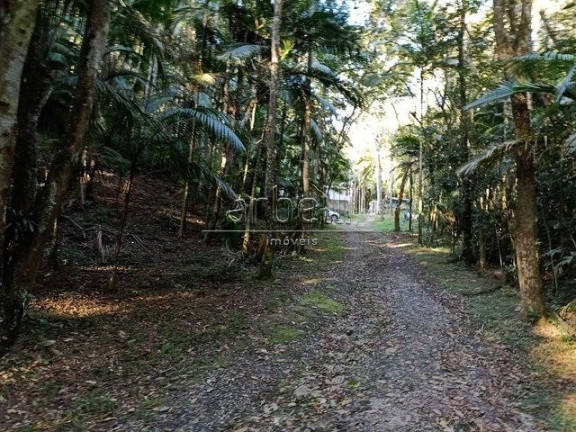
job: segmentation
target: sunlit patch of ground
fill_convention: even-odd
[[[535,333],[542,338],[542,342],[532,349],[532,354],[536,360],[546,365],[546,368],[557,376],[572,381],[576,384],[576,341],[572,341],[566,337],[558,326],[551,322],[547,321],[538,324],[534,329]]]
[[[108,301],[92,297],[82,296],[78,295],[61,298],[47,298],[37,301],[33,301],[31,305],[34,311],[40,311],[64,318],[82,318],[92,316],[119,314],[123,314],[127,313],[133,309],[132,305],[116,301]]]

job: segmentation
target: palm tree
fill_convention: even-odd
[[[572,66],[567,75],[555,84],[506,81],[497,89],[489,93],[482,98],[468,105],[467,110],[493,102],[510,98],[515,119],[515,139],[491,146],[460,169],[461,173],[468,173],[478,168],[481,164],[496,161],[507,155],[512,154],[516,162],[517,192],[519,198],[516,202],[515,215],[516,219],[513,230],[519,281],[522,297],[522,310],[525,317],[537,317],[545,315],[545,303],[539,271],[539,260],[537,246],[538,240],[535,222],[537,218],[536,207],[536,168],[534,162],[535,141],[526,105],[528,94],[547,94],[554,95],[556,104],[560,104],[564,98],[576,100],[576,84],[573,79],[576,72],[576,66]],[[517,61],[522,62],[546,59],[553,61],[574,62],[574,56],[555,53],[550,53],[543,55],[526,55],[517,57]],[[576,133],[568,141],[568,147],[572,146],[576,141]]]

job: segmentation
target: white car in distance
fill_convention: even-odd
[[[326,210],[326,220],[330,222],[334,223],[338,222],[340,218],[340,214],[338,212],[330,210]]]

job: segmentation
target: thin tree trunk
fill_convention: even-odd
[[[486,259],[487,261],[486,252],[486,248],[484,231],[484,227],[479,227],[478,232],[478,269],[482,271],[486,269]]]
[[[250,254],[251,231],[255,221],[256,199],[255,195],[258,182],[258,174],[259,176],[263,149],[263,138],[257,143],[256,158],[255,165],[253,169],[253,174],[250,195],[250,201],[248,205],[248,211],[246,223],[243,240],[242,250],[245,255]]]
[[[304,124],[302,148],[302,185],[303,193],[305,197],[309,196],[310,191],[311,171],[310,162],[311,164],[312,140],[311,124],[312,110],[312,92],[310,75],[311,73],[313,56],[312,55],[311,35],[308,35],[308,45],[307,68],[307,72],[306,81],[304,85]]]
[[[469,158],[470,149],[470,114],[465,110],[468,100],[466,53],[466,38],[467,26],[466,22],[468,5],[468,0],[462,0],[460,7],[460,26],[458,34],[458,76],[460,103],[460,163],[463,164],[467,162]],[[473,236],[473,184],[471,175],[465,175],[462,179],[460,190],[460,199],[459,224],[462,234],[463,249],[462,250],[462,256],[466,265],[470,267],[475,264],[476,258],[474,253]]]
[[[109,280],[109,290],[114,292],[117,288],[117,283],[118,261],[121,249],[123,245],[128,217],[128,213],[130,202],[132,188],[135,175],[136,166],[136,162],[132,161],[130,169],[129,176],[124,187],[124,197],[123,210],[120,222],[120,227],[115,246],[112,271]]]
[[[418,164],[419,166],[418,189],[419,198],[418,207],[418,244],[423,246],[423,174],[423,152],[424,130],[424,115],[423,111],[424,103],[424,72],[421,68],[420,73],[420,124],[422,132],[419,142],[419,160]]]
[[[50,251],[47,258],[47,261],[50,268],[55,271],[59,270],[59,254],[58,254],[60,239],[60,215],[58,214],[55,219],[51,237]]]
[[[251,98],[247,109],[243,119],[242,120],[241,125],[247,128],[249,132],[252,132],[254,128],[255,117],[258,100],[257,95],[257,88],[255,82],[251,87]],[[246,152],[244,154],[245,161],[244,162],[243,173],[241,183],[239,190],[241,192],[246,192],[247,187],[249,170],[250,166],[252,149],[252,145],[250,141],[247,144]]]
[[[410,198],[409,196],[410,201],[409,210],[410,217],[409,219],[408,230],[411,234],[413,231],[413,179],[413,170],[411,167],[409,177],[409,190]]]
[[[204,11],[201,41],[200,59],[195,64],[196,73],[201,74],[203,71],[203,65],[205,60],[208,41],[207,39],[208,19],[208,8],[210,0],[206,0],[204,6]],[[182,200],[180,220],[178,233],[178,237],[181,238],[184,236],[186,229],[188,208],[190,199],[191,182],[189,178],[187,178],[185,183],[183,200]],[[192,163],[194,153],[198,146],[196,132],[196,117],[192,121],[192,128],[191,137],[188,150],[188,164]],[[194,89],[194,108],[197,108],[199,104],[199,98],[200,84],[195,82]],[[206,215],[206,224],[208,223],[208,219],[210,212],[207,208]]]
[[[277,148],[276,142],[277,106],[279,86],[280,46],[280,29],[281,25],[283,0],[276,0],[274,4],[274,16],[272,25],[271,60],[269,65],[270,81],[268,112],[265,134],[266,156],[265,193],[266,198],[271,202],[273,198],[273,190],[276,180],[276,170]]]
[[[376,214],[383,216],[382,211],[382,174],[381,151],[381,145],[379,139],[376,145],[377,169],[377,180],[376,187],[377,191],[376,204]]]
[[[181,238],[184,236],[186,230],[187,218],[189,204],[191,192],[191,182],[189,177],[187,176],[185,183],[184,192],[181,209],[179,229],[178,232],[178,237]],[[192,120],[190,139],[188,151],[188,164],[190,165],[193,160],[194,153],[197,149],[196,119],[195,116]],[[198,104],[199,92],[196,88],[194,99],[194,108],[196,108]]]
[[[277,149],[276,141],[277,105],[279,86],[280,44],[283,0],[275,0],[274,5],[274,13],[271,32],[271,59],[269,67],[270,77],[270,88],[267,123],[265,134],[266,156],[265,184],[264,189],[266,200],[266,218],[269,224],[273,218],[271,214],[273,205],[276,182],[276,171]],[[266,241],[265,248],[266,248],[261,262],[258,276],[262,279],[268,279],[272,277],[272,268],[274,256],[274,249]]]
[[[400,215],[401,207],[403,199],[405,187],[408,176],[411,170],[411,166],[407,166],[404,171],[401,181],[400,187],[397,204],[394,214],[394,232],[401,232],[400,219]]]

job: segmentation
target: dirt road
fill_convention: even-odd
[[[257,317],[258,325],[271,328],[295,328],[298,338],[287,337],[282,343],[271,344],[255,335],[224,364],[216,365],[196,386],[171,397],[169,403],[144,420],[127,419],[114,428],[118,430],[232,431],[392,431],[396,432],[437,431],[543,431],[542,425],[515,405],[513,395],[523,377],[506,350],[486,340],[471,326],[462,310],[462,299],[445,294],[435,287],[412,259],[401,251],[393,237],[375,233],[349,232],[341,235],[344,242],[344,257],[318,269],[316,279],[297,283],[309,283],[342,308],[319,310],[301,303],[283,305],[273,317]]]

